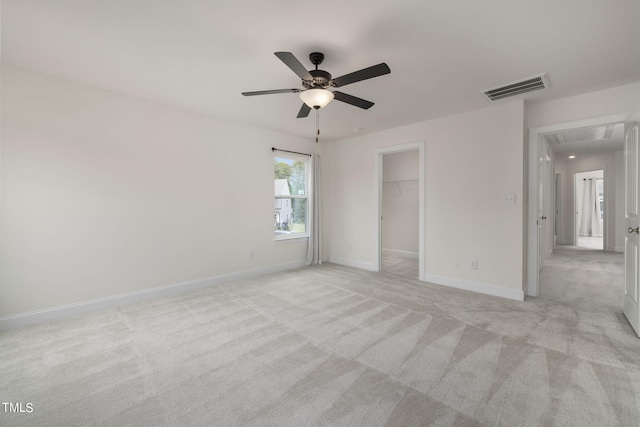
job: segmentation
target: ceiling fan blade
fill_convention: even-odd
[[[311,108],[307,104],[303,103],[301,107],[297,116],[297,118],[304,118],[308,116],[310,112]]]
[[[342,92],[337,91],[333,91],[335,99],[364,109],[368,109],[372,107],[374,103]]]
[[[354,83],[360,81],[380,76],[386,74],[390,74],[390,69],[386,63],[381,63],[376,65],[348,74],[338,77],[332,80],[335,87],[339,87]]]
[[[275,52],[274,54],[283,62],[295,73],[303,80],[313,80],[313,78],[309,72],[298,60],[292,53],[288,52]]]
[[[246,92],[242,92],[242,95],[247,96],[264,95],[269,94],[290,93],[297,93],[302,91],[302,89],[281,89],[279,90],[272,90],[258,91]]]

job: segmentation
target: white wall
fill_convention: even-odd
[[[3,67],[0,192],[0,317],[211,277],[303,263],[306,249],[304,243],[272,244],[272,145],[296,151],[323,150],[322,144],[272,131],[233,123],[82,85]],[[370,269],[374,264],[377,215],[374,179],[375,148],[425,140],[426,182],[425,261],[428,280],[499,294],[523,289],[523,177],[527,170],[523,150],[523,122],[532,127],[635,110],[640,98],[640,83],[528,106],[525,114],[522,101],[500,104],[493,107],[329,143],[324,157],[326,253],[329,259]],[[516,205],[501,205],[502,192],[516,193]],[[478,259],[478,270],[469,270],[469,259]],[[256,260],[248,260],[248,251],[255,250]],[[222,206],[237,206],[232,215]]]
[[[273,243],[273,146],[307,153],[322,147],[308,140],[259,128],[230,123],[206,116],[82,85],[5,67],[2,71],[2,200],[0,270],[0,317],[175,284],[256,269],[303,264],[306,257],[306,242],[278,245]],[[250,250],[255,251],[256,260],[248,260]]]
[[[384,250],[390,251],[412,256],[417,256],[419,249],[419,233],[418,229],[419,215],[419,173],[418,150],[391,153],[383,155],[383,213],[382,242]]]
[[[638,99],[640,99],[640,82],[632,84],[565,98],[553,101],[531,104],[527,104],[526,111],[526,118],[527,126],[531,128],[585,119],[635,111],[638,106]]]
[[[547,102],[543,102],[532,104],[527,102],[525,110],[525,124],[527,128],[527,155],[525,160],[527,164],[525,169],[527,176],[527,197],[529,201],[526,214],[527,228],[527,234],[526,238],[527,248],[526,254],[527,282],[525,287],[528,294],[538,295],[538,244],[536,235],[538,231],[536,224],[537,215],[536,196],[537,157],[534,153],[537,149],[538,141],[529,141],[529,132],[537,135],[541,130],[557,132],[569,123],[573,125],[586,126],[604,122],[615,116],[617,121],[635,117],[640,120],[639,106],[640,92],[640,82]],[[617,229],[613,235],[619,235]]]
[[[371,268],[376,264],[375,241],[377,234],[377,195],[375,191],[375,149],[422,140],[426,141],[425,160],[426,241],[425,268],[427,280],[521,299],[523,282],[523,137],[524,109],[523,102],[517,101],[484,109],[329,143],[326,147],[326,164],[331,165],[331,173],[325,173],[325,194],[333,194],[325,215],[331,225],[326,236],[328,257],[331,261]],[[502,193],[516,193],[516,204],[510,205],[501,203]],[[478,259],[478,270],[468,269],[471,259]]]
[[[623,152],[612,152],[581,156],[574,159],[556,159],[555,170],[561,177],[561,196],[560,217],[558,235],[558,244],[575,245],[574,232],[576,225],[576,213],[579,209],[574,200],[575,188],[574,174],[587,171],[603,170],[605,190],[605,208],[604,249],[610,251],[622,251],[623,236],[620,227],[624,203],[623,172],[624,174]],[[580,196],[580,189],[576,195]]]

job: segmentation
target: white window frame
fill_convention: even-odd
[[[298,195],[276,196],[274,195],[274,201],[278,199],[303,199],[307,200],[305,214],[305,232],[301,233],[284,234],[278,235],[274,234],[274,241],[277,242],[289,241],[299,239],[308,239],[309,235],[309,211],[311,192],[311,188],[310,184],[312,163],[311,162],[311,156],[296,154],[274,150],[273,160],[284,159],[295,161],[301,161],[305,163],[305,196]]]

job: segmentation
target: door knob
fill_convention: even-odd
[[[640,234],[639,229],[639,227],[633,228],[629,227],[628,230],[629,233],[633,233],[635,232],[636,234]]]
[[[548,218],[546,216],[542,216],[541,218],[542,220],[546,220]]]

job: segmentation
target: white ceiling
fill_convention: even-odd
[[[565,158],[571,155],[578,157],[614,151],[620,151],[624,150],[624,123],[618,123],[609,125],[592,127],[561,132],[544,136],[549,143],[549,146],[558,157]]]
[[[262,126],[313,139],[316,118],[295,119],[301,103],[296,93],[243,98],[240,92],[300,87],[300,79],[272,54],[277,51],[290,51],[311,70],[307,55],[314,50],[326,54],[322,68],[338,76],[382,62],[388,63],[392,74],[342,87],[342,91],[377,103],[369,111],[334,101],[321,111],[322,139],[333,140],[354,135],[354,128],[361,128],[363,134],[492,105],[478,92],[547,71],[552,88],[516,97],[533,103],[640,81],[640,24],[640,0],[484,0],[435,1],[429,0],[326,0],[321,2],[306,0],[2,0],[2,63],[233,120]]]

